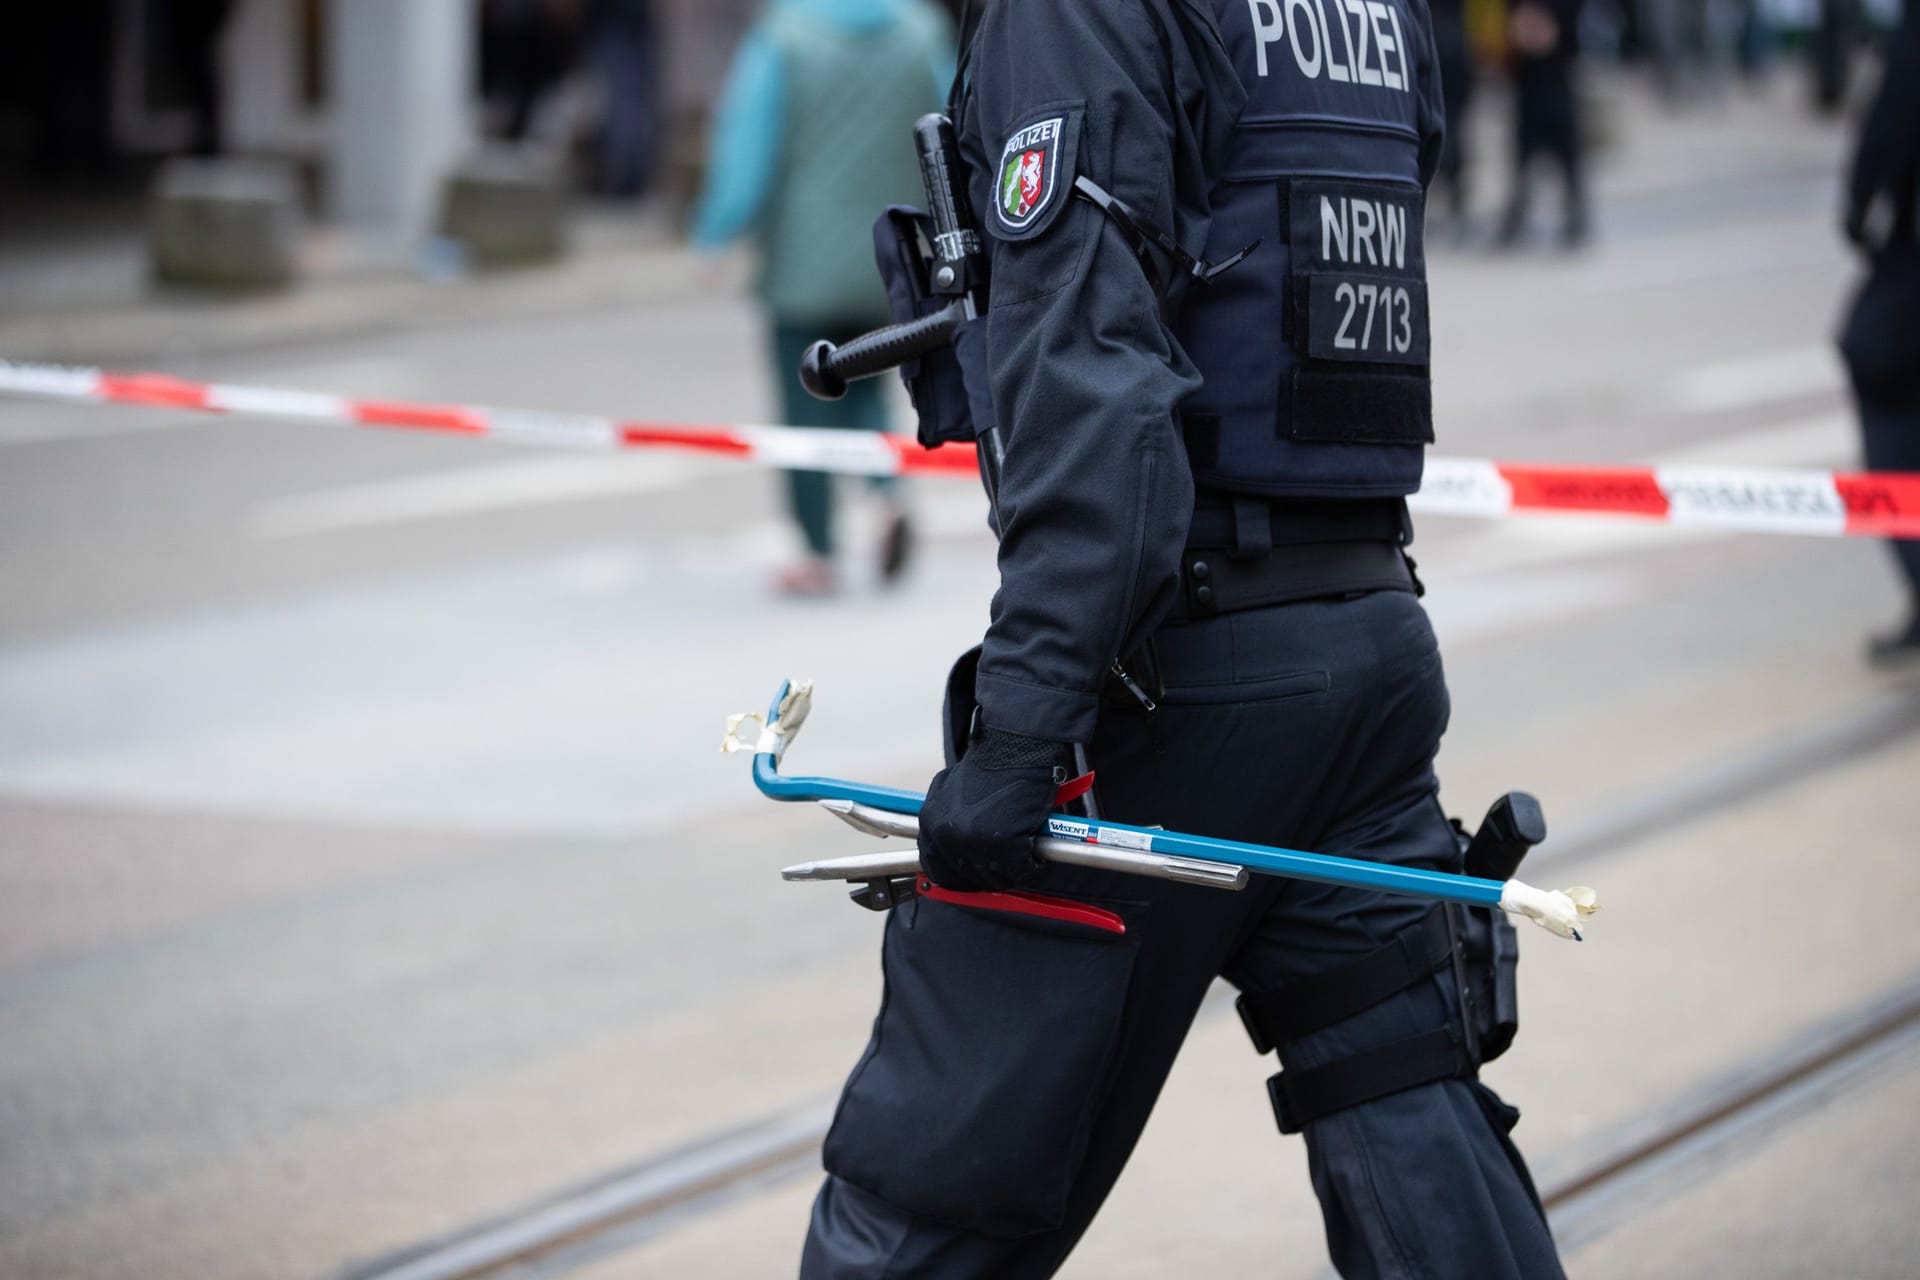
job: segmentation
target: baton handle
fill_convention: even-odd
[[[935,229],[932,244],[935,255],[930,285],[936,294],[963,296],[983,278],[981,238],[973,223],[953,125],[946,116],[932,112],[919,118],[914,127],[914,138],[929,215]]]
[[[798,374],[803,387],[818,400],[838,400],[846,394],[849,382],[877,375],[951,344],[955,330],[966,317],[966,303],[958,299],[941,310],[915,320],[874,330],[838,347],[827,341],[816,342],[805,351]]]

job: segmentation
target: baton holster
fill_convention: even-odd
[[[1510,917],[1498,908],[1450,904],[1457,959],[1456,976],[1477,1064],[1497,1059],[1511,1046],[1518,1029],[1517,983],[1518,935]]]
[[[952,345],[900,364],[899,371],[918,417],[917,438],[926,449],[949,443],[973,444],[994,425],[985,354],[985,316],[961,322],[955,331]],[[874,245],[877,264],[888,294],[891,319],[897,324],[915,321],[945,309],[955,298],[935,291],[931,277],[934,261],[932,219],[922,211],[906,206],[891,206],[874,223]]]

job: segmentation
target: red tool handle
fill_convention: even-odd
[[[1045,895],[1013,891],[965,892],[941,888],[924,875],[917,880],[918,895],[932,900],[982,909],[1029,915],[1084,925],[1115,934],[1126,934],[1125,922],[1115,913],[1068,899]]]
[[[1056,808],[1063,808],[1068,804],[1086,794],[1092,789],[1095,781],[1095,771],[1090,771],[1061,785],[1056,794],[1054,803]]]
[[[923,897],[952,904],[1058,920],[1084,925],[1117,934],[1126,933],[1124,921],[1115,913],[1068,899],[1047,895],[1013,891],[968,892],[944,889],[923,875],[917,881],[916,892]],[[1061,785],[1055,796],[1055,808],[1061,808],[1091,791],[1096,775],[1090,771]]]

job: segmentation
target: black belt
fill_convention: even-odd
[[[1178,622],[1263,606],[1386,590],[1417,592],[1414,576],[1398,541],[1365,540],[1277,545],[1257,559],[1235,558],[1226,552],[1190,547],[1182,554],[1182,593],[1168,620]]]
[[[1197,496],[1186,542],[1190,548],[1230,549],[1240,556],[1258,557],[1271,547],[1295,544],[1368,541],[1401,542],[1411,531],[1404,499],[1266,499],[1208,491]]]

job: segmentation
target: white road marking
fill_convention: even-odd
[[[761,708],[781,677],[807,674],[838,690],[835,715],[816,720],[819,756],[858,776],[898,767],[902,759],[937,761],[937,744],[897,714],[939,688],[960,636],[979,633],[994,573],[991,548],[931,549],[924,570],[891,593],[852,590],[830,607],[770,598],[757,563],[715,559],[709,542],[684,541],[633,554],[622,544],[358,582],[0,648],[0,793],[199,810],[491,832],[576,832],[597,837],[650,830],[752,795],[739,765],[715,752],[726,712]],[[721,536],[739,547],[773,525]]]
[[[1850,413],[1833,413],[1778,425],[1719,436],[1659,453],[1655,465],[1745,466],[1758,467],[1828,467],[1844,471],[1858,465],[1859,436],[1856,419]]]
[[[1802,395],[1841,391],[1845,385],[1844,370],[1836,351],[1825,343],[1739,358],[1698,367],[1676,379],[1668,395],[1674,409],[1688,414],[1704,414],[1739,409]]]
[[[273,500],[254,507],[248,522],[254,536],[273,539],[355,530],[445,518],[487,514],[557,503],[627,496],[673,489],[721,471],[738,469],[739,463],[663,453],[526,458],[351,486]]]
[[[1759,254],[1743,251],[1737,256],[1717,256],[1696,252],[1677,259],[1609,261],[1605,269],[1586,276],[1579,281],[1579,292],[1586,297],[1632,294],[1765,275],[1778,275],[1781,271],[1830,272],[1842,256],[1828,247],[1812,247],[1796,252]]]
[[[0,447],[137,435],[210,421],[205,414],[187,410],[130,408],[116,405],[107,409],[89,404],[24,400],[7,405],[0,415]]]

